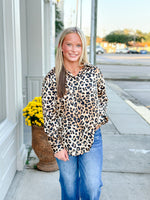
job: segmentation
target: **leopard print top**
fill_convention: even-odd
[[[81,155],[84,153],[89,151],[93,143],[94,139],[94,135],[97,125],[101,125],[107,123],[108,119],[106,115],[106,106],[108,101],[105,89],[105,84],[103,76],[98,67],[90,65],[85,65],[76,76],[72,75],[69,71],[66,70],[66,92],[63,98],[58,98],[57,95],[56,81],[55,68],[54,68],[48,73],[43,82],[42,93],[42,99],[44,122],[44,128],[45,132],[48,136],[48,140],[50,143],[54,152],[55,153],[65,148],[68,152],[68,154],[74,156]]]

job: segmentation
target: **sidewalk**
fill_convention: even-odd
[[[109,123],[108,123],[102,127],[103,141],[104,153],[103,174],[103,182],[104,186],[102,188],[101,200],[150,200],[150,129],[150,125],[137,113],[123,100],[111,89],[109,84],[107,87],[107,92],[109,100],[108,113],[109,119]],[[34,157],[30,163],[28,169],[26,166],[23,172],[17,172],[17,173],[5,199],[6,200],[60,200],[61,198],[59,182],[59,171],[48,173],[36,170],[32,167],[38,161],[33,151],[30,157]]]

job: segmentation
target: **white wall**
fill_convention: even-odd
[[[52,1],[30,0],[31,1],[22,0],[21,3],[21,34],[22,54],[23,78],[23,82],[24,106],[36,96],[41,96],[41,87],[43,78],[51,68],[55,66],[55,9],[55,5]]]
[[[3,200],[6,193],[17,170],[21,170],[23,169],[26,157],[26,152],[25,147],[23,144],[23,135],[22,112],[22,86],[21,57],[20,34],[20,15],[19,0],[3,0],[0,5],[1,7],[3,27],[1,27],[3,30],[3,34],[4,42],[0,41],[1,44],[3,44],[4,62],[5,68],[6,90],[6,119],[0,122],[0,199]]]

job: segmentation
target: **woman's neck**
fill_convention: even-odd
[[[83,68],[82,64],[80,67],[79,63],[66,63],[65,61],[64,65],[65,69],[69,71],[70,72],[75,75],[79,73],[78,72]]]

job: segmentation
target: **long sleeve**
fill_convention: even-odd
[[[98,97],[100,104],[100,112],[101,112],[100,116],[100,120],[101,124],[104,124],[108,122],[108,117],[106,116],[106,112],[107,104],[108,100],[106,92],[105,81],[102,74],[100,70],[98,70],[97,76],[98,80],[97,81]]]
[[[59,103],[57,100],[57,96],[56,83],[53,76],[53,74],[51,78],[50,74],[48,75],[47,75],[43,82],[42,91],[42,104],[43,108],[44,126],[44,130],[48,137],[48,140],[51,145],[52,149],[53,149],[54,153],[56,153],[64,148],[62,144],[61,132],[60,122],[59,113]]]

